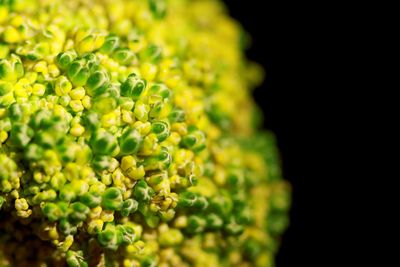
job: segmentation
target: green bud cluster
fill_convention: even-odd
[[[249,90],[259,82],[261,73],[257,65],[246,60],[240,45],[241,28],[228,17],[220,1],[164,0],[118,0],[84,1],[0,0],[0,266],[66,266],[75,267],[98,266],[211,266],[273,266],[273,259],[279,244],[279,237],[288,225],[287,211],[290,205],[289,185],[282,179],[274,137],[269,133],[263,133],[253,122],[258,115]]]

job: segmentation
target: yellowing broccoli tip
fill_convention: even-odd
[[[159,266],[164,267],[273,266],[281,234],[288,224],[287,213],[290,202],[289,186],[281,177],[274,137],[269,132],[261,132],[257,123],[258,110],[251,97],[251,90],[261,80],[259,67],[245,58],[242,46],[243,32],[238,24],[228,16],[225,7],[217,0],[0,0],[0,266],[68,266],[73,267],[96,266]]]

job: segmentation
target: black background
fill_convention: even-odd
[[[333,229],[328,229],[326,222],[331,222],[332,218],[323,214],[327,209],[322,201],[328,197],[327,171],[322,167],[326,160],[325,155],[331,149],[324,138],[325,131],[334,131],[334,124],[329,130],[323,126],[326,119],[322,113],[325,104],[327,84],[321,83],[324,65],[319,65],[320,59],[325,59],[319,47],[323,41],[319,37],[319,31],[324,31],[323,27],[315,32],[315,24],[319,23],[312,11],[316,7],[309,7],[302,3],[298,5],[282,2],[249,0],[245,1],[235,0],[225,0],[231,16],[238,20],[252,37],[252,46],[246,51],[248,58],[263,65],[266,72],[266,79],[262,86],[254,91],[254,98],[264,113],[264,127],[273,131],[276,135],[281,154],[283,171],[285,179],[289,180],[293,187],[293,200],[290,215],[291,225],[282,238],[282,244],[276,260],[276,267],[319,266],[327,266],[336,253],[328,244],[334,238],[328,234],[333,233]],[[325,93],[321,94],[324,89]]]

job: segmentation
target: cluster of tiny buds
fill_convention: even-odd
[[[218,1],[160,0],[45,1],[35,0],[0,0],[0,265],[30,266],[28,258],[34,258],[42,266],[63,266],[65,262],[69,267],[102,266],[222,266],[270,266],[277,246],[277,236],[286,228],[289,203],[288,186],[281,180],[273,137],[256,131],[250,121],[252,114],[250,95],[247,89],[257,80],[257,67],[244,61],[239,45],[240,29],[226,16]],[[33,256],[29,251],[16,252],[33,234],[44,251]],[[3,244],[13,244],[7,250]]]

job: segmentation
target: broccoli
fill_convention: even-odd
[[[227,13],[225,7],[218,0],[0,0],[0,266],[68,266],[73,267],[96,266],[273,266],[280,236],[288,224],[287,212],[290,204],[290,186],[282,178],[274,137],[254,123],[260,115],[251,97],[251,91],[262,79],[261,67],[246,60],[241,44],[243,30]]]

